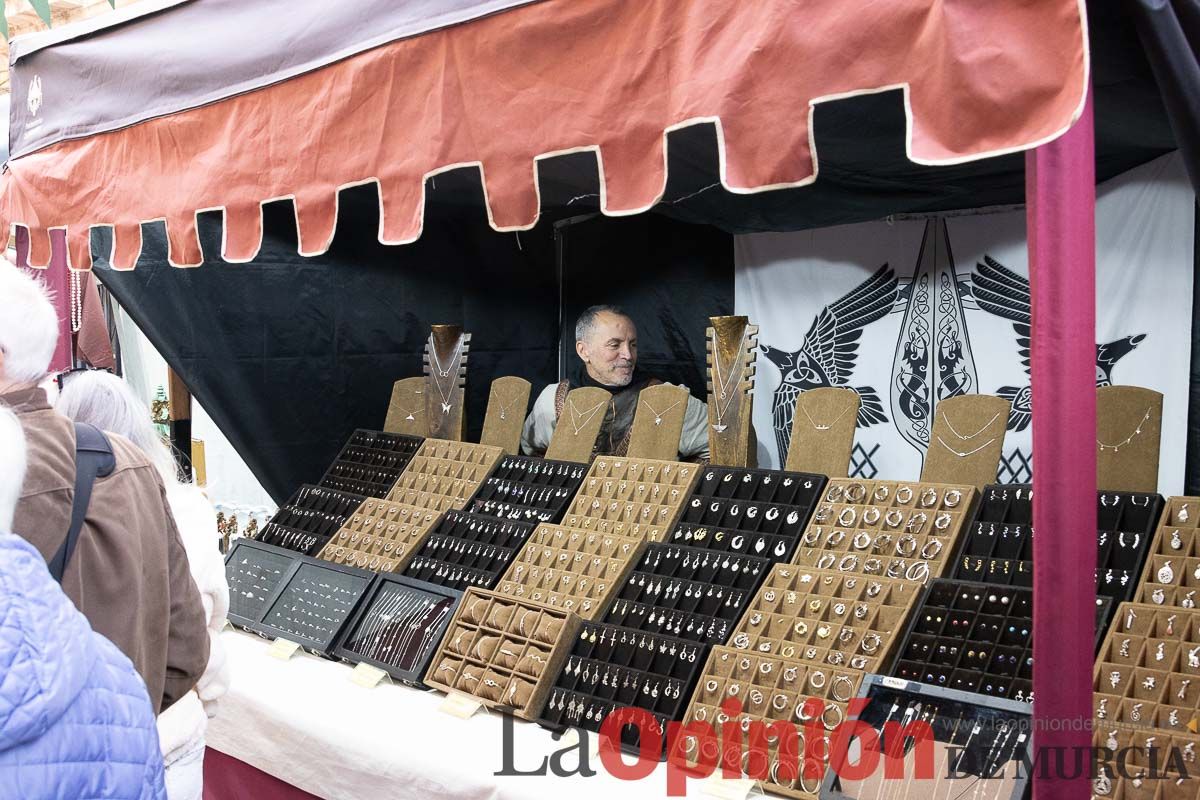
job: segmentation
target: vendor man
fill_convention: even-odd
[[[634,321],[614,305],[596,305],[583,312],[576,323],[576,352],[587,369],[582,383],[578,385],[566,380],[547,386],[539,395],[525,424],[522,439],[522,450],[528,455],[545,453],[564,408],[567,392],[581,386],[592,386],[604,389],[612,394],[596,444],[596,454],[621,455],[626,454],[640,390],[664,382],[637,372],[637,330]],[[689,394],[679,449],[680,458],[709,457],[707,405]]]

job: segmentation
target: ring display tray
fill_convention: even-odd
[[[1200,715],[1200,613],[1154,605],[1125,602],[1118,606],[1096,660],[1094,675],[1094,718],[1099,729],[1115,728],[1113,735],[1123,748],[1145,746],[1134,736],[1187,734],[1189,724]]]
[[[663,541],[673,528],[698,478],[700,468],[692,464],[655,460],[602,456],[593,461],[562,523],[567,527],[632,537],[648,541]]]
[[[462,592],[411,578],[391,575],[381,575],[371,586],[334,650],[336,657],[353,664],[366,663],[384,671],[393,679],[418,688],[428,688],[421,680],[462,596]]]
[[[559,672],[583,622],[578,616],[565,610],[476,588],[466,590],[459,607],[425,676],[425,684],[446,692],[457,692],[473,696],[488,708],[500,709],[527,720],[536,720],[545,706],[551,682]]]
[[[484,481],[468,506],[474,513],[529,522],[559,522],[583,480],[587,467],[579,463],[509,455],[502,458],[491,476]]]
[[[276,513],[256,537],[257,541],[291,549],[306,555],[315,555],[367,498],[360,495],[313,485],[303,485]]]
[[[440,439],[426,439],[387,495],[389,501],[405,503],[440,512],[463,507],[491,472],[503,455],[502,448]]]
[[[865,673],[887,668],[919,594],[920,586],[906,581],[801,568],[791,565],[775,565],[739,624],[729,646],[713,646],[685,718],[685,723],[695,720],[715,725],[719,740],[700,744],[694,737],[680,736],[676,756],[694,764],[697,749],[711,746],[717,749],[700,755],[739,771],[750,764],[736,763],[739,753],[721,751],[721,727],[726,724],[748,725],[750,721],[791,723],[799,727],[817,718],[829,737],[845,718],[849,701],[855,696]],[[763,781],[767,791],[803,798],[815,797],[821,781],[813,778],[800,787],[797,782],[771,778],[769,767]],[[720,706],[730,697],[741,702],[744,712],[730,717]],[[770,765],[778,761],[778,742],[773,742],[764,756]],[[811,697],[823,701],[820,708],[807,702]]]
[[[440,517],[440,513],[415,506],[374,498],[368,498],[322,549],[318,555],[322,560],[384,572],[402,571],[410,558],[421,548],[428,533]]]
[[[442,516],[404,571],[405,576],[463,591],[471,586],[492,589],[534,530],[534,523],[503,520],[456,510]]]
[[[742,468],[710,467],[703,470],[695,491],[685,504],[680,522],[675,526],[669,541],[675,544],[763,556],[776,563],[790,560],[827,482],[824,475]]]
[[[244,618],[245,628],[270,639],[283,638],[297,643],[306,650],[320,656],[328,656],[340,633],[353,614],[375,575],[369,571],[330,563],[305,556],[293,555],[292,561],[265,602],[254,605],[256,612],[253,617]],[[230,557],[238,558],[246,544],[231,551]]]
[[[419,437],[362,429],[358,429],[351,436],[349,440],[318,484],[323,487],[361,495],[382,497],[388,493],[424,440]]]
[[[650,712],[658,722],[664,736],[654,743],[660,754],[665,754],[665,733],[668,722],[681,719],[707,654],[707,646],[682,639],[601,623],[585,622],[552,686],[547,703],[539,722],[550,729],[575,727],[598,732],[607,717],[619,708],[640,708]],[[622,727],[620,745],[628,752],[635,753],[641,750],[640,730],[634,725]]]
[[[245,628],[261,616],[267,602],[288,574],[299,555],[296,551],[244,538],[235,541],[225,559],[225,569],[229,590],[229,604],[228,619],[234,626]]]
[[[944,688],[1031,703],[1033,699],[1032,589],[937,578],[931,582],[907,629],[890,674],[905,680],[925,683]],[[1097,600],[1097,645],[1103,634],[1102,622],[1111,611],[1112,599],[1100,596]]]
[[[816,569],[833,569],[845,573],[898,578],[922,584],[948,570],[966,521],[971,515],[978,493],[973,486],[908,482],[837,479],[828,482],[823,495],[804,533],[792,563]]]
[[[983,491],[975,520],[967,527],[955,565],[954,578],[990,583],[1032,587],[1033,563],[1032,487],[1027,484],[987,486]],[[1158,495],[1108,491],[1097,493],[1098,547],[1097,574],[1097,593],[1116,603],[1134,598],[1139,576],[1147,562],[1153,532],[1162,512],[1163,499]],[[1183,558],[1176,557],[1172,567],[1183,565]],[[1163,586],[1164,592],[1175,593],[1172,586]],[[1161,565],[1172,556],[1167,555],[1157,563]],[[1175,577],[1184,577],[1181,568]],[[1200,589],[1200,575],[1195,583]]]
[[[646,544],[637,538],[592,532],[542,523],[533,533],[499,583],[498,590],[502,594],[525,598],[576,613],[585,620],[597,619],[609,608],[617,590]]]
[[[646,548],[638,564],[621,587],[605,621],[637,630],[669,635],[707,644],[724,644],[770,568],[769,559],[749,555],[725,554],[697,548],[663,544],[649,544]]]
[[[882,765],[861,780],[843,780],[832,770],[827,770],[820,793],[821,800],[879,800],[883,798],[969,798],[973,800],[1022,800],[1028,788],[1030,771],[1026,763],[1032,747],[1031,707],[1027,704],[870,674],[865,680],[859,695],[868,701],[857,719],[874,732],[875,745],[902,759],[903,777],[889,778]],[[847,742],[850,760],[856,763],[863,744],[856,738]],[[931,755],[932,771],[924,772],[917,769],[918,752]],[[889,741],[889,736],[901,736],[900,741]]]

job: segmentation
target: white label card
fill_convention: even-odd
[[[721,800],[744,800],[748,797],[756,782],[751,779],[725,779],[717,772],[708,778],[700,785],[701,794]]]
[[[359,663],[352,671],[350,677],[351,682],[358,686],[365,688],[372,688],[379,684],[381,681],[390,680],[386,672],[383,670],[366,663]]]
[[[470,719],[483,705],[481,701],[468,695],[452,692],[445,699],[439,707],[442,712],[461,719]]]
[[[298,643],[285,639],[275,639],[268,652],[270,656],[285,661],[289,660],[301,647]]]

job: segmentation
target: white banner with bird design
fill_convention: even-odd
[[[917,479],[930,444],[933,411],[939,400],[965,393],[997,394],[1012,401],[998,479],[1005,483],[1031,480],[1030,307],[1024,208],[891,220],[790,233],[751,234],[736,237],[735,307],[761,328],[753,417],[761,466],[778,466],[784,458],[793,424],[820,426],[829,421],[794,418],[796,396],[807,389],[825,386],[852,387],[863,397],[850,472],[854,476]],[[1164,394],[1159,491],[1182,494],[1190,368],[1194,215],[1194,198],[1178,156],[1172,153],[1097,187],[1097,386],[1112,383],[1148,387]]]

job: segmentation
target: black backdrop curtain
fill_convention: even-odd
[[[493,233],[482,216],[481,196],[471,209],[431,204],[424,234],[414,245],[387,248],[376,241],[378,200],[373,186],[343,192],[337,236],[330,252],[317,259],[297,255],[292,204],[279,202],[265,209],[263,250],[252,264],[227,264],[212,256],[220,251],[220,216],[202,218],[201,241],[209,258],[201,268],[182,270],[167,265],[162,225],[145,225],[146,251],[134,272],[117,272],[98,263],[98,274],[203,405],[274,499],[281,503],[300,483],[317,481],[355,427],[381,428],[394,380],[421,374],[422,349],[432,323],[460,323],[473,334],[468,381],[468,436],[477,440],[492,378],[516,374],[540,386],[557,378],[557,286],[552,224],[518,236]],[[108,253],[107,242],[93,242],[98,253]]]

